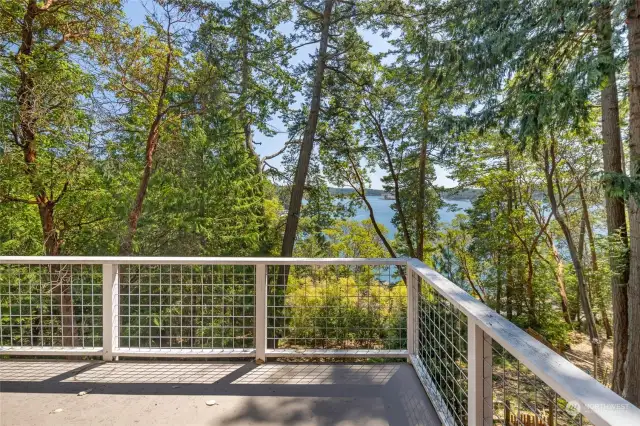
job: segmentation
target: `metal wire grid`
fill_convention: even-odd
[[[244,349],[255,348],[255,265],[122,265],[119,271],[119,343],[121,348],[136,349],[148,348],[221,349]]]
[[[577,412],[576,407],[561,397],[538,377],[500,345],[492,340],[492,359],[485,358],[485,364],[492,364],[492,384],[493,424],[508,426],[542,426],[591,425],[589,421]],[[490,340],[485,337],[486,343]]]
[[[0,346],[5,347],[36,348],[102,348],[102,274],[101,265],[46,264],[24,265],[2,264],[0,268]]]
[[[317,266],[278,266],[272,265],[267,267],[267,347],[273,349],[295,349],[302,352],[307,349],[383,350],[396,349],[406,349],[407,338],[406,331],[406,286],[396,266],[350,265]]]
[[[447,417],[446,423],[463,426],[467,424],[468,413],[467,326],[467,317],[452,304],[443,297],[416,273],[412,272],[414,282],[419,283],[418,304],[416,318],[417,324],[416,355],[423,364],[430,379],[431,384],[438,395],[443,406],[439,411]]]

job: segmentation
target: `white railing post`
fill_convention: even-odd
[[[469,316],[468,321],[468,426],[483,426],[492,424],[493,414],[492,373],[492,346],[491,339]]]
[[[408,265],[405,270],[407,282],[407,344],[408,360],[410,360],[411,355],[415,355],[415,351],[416,321],[415,323],[417,308],[417,288],[415,276],[411,268]]]
[[[256,331],[255,335],[256,355],[256,364],[263,364],[266,360],[267,334],[267,287],[266,264],[257,264],[255,268],[256,273],[255,282],[256,287],[255,292],[256,297],[255,300],[255,327]]]
[[[102,288],[103,292],[103,360],[108,361],[114,360],[113,351],[117,348],[119,336],[118,306],[119,292],[119,268],[117,264],[102,264],[103,282]]]

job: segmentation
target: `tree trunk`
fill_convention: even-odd
[[[465,253],[458,253],[458,256],[461,260],[461,265],[463,273],[470,285],[472,289],[472,295],[475,293],[478,297],[482,303],[486,303],[486,293],[483,298],[484,289],[481,293],[481,286],[477,285],[471,274],[471,272],[468,267],[466,262]]]
[[[600,347],[596,324],[592,309],[590,304],[582,263],[570,229],[559,209],[554,187],[554,176],[556,172],[556,142],[552,136],[551,146],[544,151],[544,169],[546,180],[547,193],[552,212],[564,235],[570,254],[577,278],[578,284],[580,303],[585,314],[588,332],[590,337],[592,349],[592,354],[596,357],[600,355]]]
[[[145,199],[153,167],[153,156],[157,147],[157,143],[159,138],[159,120],[155,121],[148,136],[146,148],[145,165],[133,207],[129,214],[128,223],[128,230],[120,248],[120,255],[125,256],[131,255],[133,250],[133,240],[137,231],[138,224],[142,211],[144,200]]]
[[[423,114],[424,125],[425,131],[420,144],[419,171],[418,201],[416,211],[416,226],[417,238],[416,257],[423,262],[424,259],[424,242],[425,238],[424,225],[424,217],[426,205],[426,182],[427,144],[427,137],[428,115],[425,110]]]
[[[612,379],[612,388],[616,393],[621,394],[624,387],[624,367],[628,344],[628,305],[626,284],[629,276],[628,239],[624,199],[610,195],[605,190],[605,199],[608,235],[613,247],[609,252],[609,260],[611,275],[614,353]],[[615,68],[611,65],[615,63],[612,44],[611,8],[609,2],[603,2],[604,6],[600,10],[597,30],[599,45],[598,53],[602,58],[603,63],[609,64],[606,75],[606,83],[601,92],[603,152],[603,164],[605,173],[624,174],[624,166],[620,126],[619,107]],[[621,252],[616,252],[621,248]]]
[[[526,295],[527,297],[525,301],[528,315],[529,325],[531,327],[537,326],[537,320],[535,312],[535,306],[536,304],[534,288],[533,289],[534,270],[533,255],[536,251],[536,247],[540,237],[545,230],[541,230],[537,237],[531,242],[531,245],[527,244],[526,240],[519,235],[516,225],[511,222],[510,224],[513,233],[520,243],[526,254],[527,258],[527,268],[526,279],[522,281],[525,285]]]
[[[532,327],[537,326],[537,320],[535,312],[535,304],[536,304],[534,288],[533,289],[534,268],[533,259],[533,255],[532,251],[527,251],[527,277],[526,281],[527,301],[527,311],[531,328]]]
[[[513,288],[514,284],[513,269],[511,254],[513,253],[510,240],[508,243],[509,255],[507,266],[506,296],[506,313],[507,319],[511,320],[513,317]],[[513,195],[511,183],[508,184],[507,191],[507,218],[510,222],[513,209]],[[511,172],[511,159],[509,150],[505,150],[505,161],[507,174]]]
[[[326,67],[330,25],[335,0],[324,0],[324,10],[322,15],[320,44],[312,90],[309,113],[302,141],[300,145],[300,151],[297,166],[290,198],[281,251],[281,257],[291,257],[293,253],[308,171],[313,150],[321,103],[323,80]],[[276,304],[283,306],[290,266],[284,264],[278,271],[278,291],[284,293],[277,296]],[[280,336],[277,330],[273,340],[268,342],[270,348],[277,348]]]
[[[167,53],[161,81],[161,86],[156,107],[155,116],[148,133],[145,151],[145,164],[134,203],[128,218],[128,229],[126,234],[120,247],[120,255],[127,256],[131,255],[133,250],[133,242],[137,229],[153,168],[153,157],[159,141],[160,135],[160,127],[168,109],[165,103],[168,87],[171,76],[171,70],[173,58],[173,49],[171,28],[169,23],[166,28],[167,42]]]
[[[632,194],[629,198],[630,272],[628,286],[628,299],[629,315],[628,319],[629,341],[626,362],[625,376],[624,397],[636,406],[640,406],[640,246],[640,204],[638,200],[639,194]],[[629,78],[629,101],[630,109],[629,132],[630,177],[637,182],[640,177],[640,0],[634,0],[628,12]]]
[[[363,192],[361,198],[365,204],[368,210],[370,219],[377,234],[383,243],[389,254],[393,258],[397,257],[395,252],[384,234],[381,230],[375,218],[375,214],[373,209],[366,196]]]
[[[297,231],[308,170],[313,149],[321,102],[322,87],[327,58],[327,52],[332,11],[335,0],[325,0],[321,28],[321,36],[316,68],[312,91],[309,114],[303,138],[300,148],[300,152],[290,199],[281,252],[281,257],[292,257]]]
[[[59,256],[62,243],[55,221],[55,208],[67,189],[67,184],[55,200],[53,195],[48,195],[46,187],[38,175],[37,166],[37,131],[36,102],[34,90],[35,82],[27,69],[26,58],[31,57],[34,46],[34,24],[38,9],[36,0],[30,0],[22,22],[22,36],[21,43],[16,56],[16,64],[19,70],[19,85],[16,95],[19,112],[18,120],[20,145],[22,149],[25,163],[25,173],[37,206],[41,223],[44,251],[47,256]],[[73,347],[75,334],[73,305],[70,284],[58,279],[58,285],[60,296],[60,307],[62,331],[62,345],[66,347]],[[55,272],[60,270],[60,265],[51,265],[52,272],[51,277],[56,276]],[[51,293],[56,285],[52,282]]]
[[[496,289],[496,302],[495,309],[498,314],[501,314],[501,308],[502,286],[502,269],[500,261],[500,256],[499,254],[495,257],[497,258],[495,263],[496,267],[495,268],[497,272]]]
[[[253,135],[251,125],[251,120],[249,114],[249,108],[247,100],[251,74],[251,68],[249,54],[249,39],[250,35],[249,20],[246,9],[249,6],[245,3],[242,8],[242,30],[240,36],[240,43],[242,55],[241,68],[241,86],[240,99],[241,103],[240,120],[242,124],[245,141],[245,147],[256,163],[256,170],[257,174],[261,173],[262,166],[260,157],[256,151],[253,140]]]
[[[62,338],[62,346],[67,347],[74,347],[77,331],[74,326],[75,322],[74,315],[74,305],[71,290],[71,285],[68,272],[64,268],[71,268],[71,265],[49,265],[49,275],[51,278],[51,295],[57,294],[60,299],[60,306]],[[55,208],[55,203],[48,202],[38,206],[40,215],[44,238],[45,252],[47,256],[59,256],[61,243],[59,239],[54,220]]]
[[[243,124],[243,131],[245,139],[245,146],[250,155],[255,159],[258,174],[261,173],[261,160],[255,149],[253,141],[253,135],[246,100],[249,82],[249,63],[248,42],[243,39],[242,52],[243,50],[242,71],[241,94],[243,101],[242,109],[240,114],[241,121]]]
[[[562,258],[560,256],[552,235],[548,234],[547,236],[547,240],[552,252],[556,266],[555,273],[556,280],[559,292],[561,299],[561,307],[563,314],[564,319],[567,324],[571,324],[571,320],[569,310],[569,303],[568,298],[566,293],[566,289],[564,281],[564,267]]]
[[[595,239],[587,203],[582,183],[578,180],[578,188],[581,201],[586,232],[589,239],[589,243],[591,263],[591,269],[594,274],[592,276],[590,288],[592,288],[595,293],[597,306],[601,316],[603,325],[605,329],[607,339],[611,339],[613,332],[609,319],[599,278],[596,273],[599,271],[598,265],[597,254],[595,243]]]
[[[396,172],[392,157],[381,125],[371,110],[367,107],[367,112],[375,128],[384,154],[386,159],[388,169],[392,179],[394,187],[395,205],[397,210],[401,228],[409,253],[410,257],[416,257],[412,239],[409,232],[408,223],[404,211],[402,201],[400,194],[399,179],[398,175]]]
[[[375,212],[366,195],[366,188],[359,171],[357,163],[351,157],[350,153],[347,153],[348,158],[357,181],[358,187],[355,187],[350,180],[349,183],[356,193],[365,204],[369,213],[369,216],[375,231],[378,236],[387,250],[387,251],[391,257],[396,258],[397,256],[393,248],[379,226],[375,217]],[[407,284],[406,275],[402,268],[398,266],[398,270],[405,284]]]
[[[507,275],[505,295],[506,297],[506,316],[509,320],[513,319],[513,293],[514,281],[513,268],[511,264],[511,259],[509,259],[509,263],[507,266]]]
[[[383,243],[388,252],[391,257],[396,258],[397,256],[394,249],[392,247],[384,234],[380,228],[376,220],[374,211],[366,196],[364,190],[360,195],[368,210],[370,219],[376,233]],[[402,267],[398,266],[397,268],[400,275],[406,286],[407,280],[405,272]]]
[[[518,265],[516,269],[516,274],[518,286],[515,296],[515,301],[516,303],[515,308],[515,312],[517,318],[524,313],[525,295],[525,290],[524,286],[525,278],[525,269],[522,265]]]

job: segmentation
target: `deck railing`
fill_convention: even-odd
[[[454,284],[416,259],[196,258],[128,257],[0,257],[0,355],[64,355],[99,356],[108,361],[123,357],[200,357],[207,358],[254,357],[260,364],[269,358],[314,357],[407,358],[413,365],[444,425],[455,425],[640,425],[640,411]]]

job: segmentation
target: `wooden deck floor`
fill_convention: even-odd
[[[412,367],[402,363],[371,364],[287,363],[270,362],[259,366],[252,362],[181,362],[159,361],[121,361],[112,363],[77,361],[43,361],[12,360],[0,362],[0,425],[62,424],[67,425],[111,424],[126,425],[178,424],[188,425],[440,425],[437,416]],[[206,405],[209,400],[216,400],[216,405]],[[85,396],[77,396],[81,391],[89,391]]]

